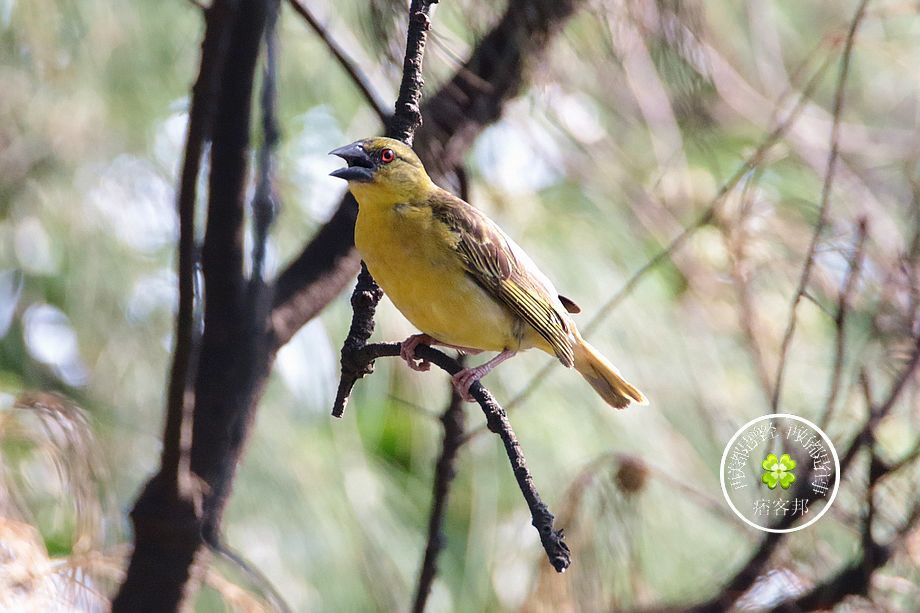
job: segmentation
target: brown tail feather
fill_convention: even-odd
[[[648,400],[640,391],[624,379],[616,368],[599,352],[591,345],[576,333],[576,343],[574,347],[574,367],[601,397],[611,406],[618,409],[626,408],[632,401],[640,405],[648,405]]]

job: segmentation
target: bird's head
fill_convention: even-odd
[[[329,153],[340,157],[347,163],[347,167],[332,171],[331,176],[347,180],[351,190],[360,201],[362,193],[377,196],[390,196],[397,199],[422,193],[430,188],[432,184],[419,158],[411,148],[398,140],[382,137],[374,137],[360,140],[334,150]]]

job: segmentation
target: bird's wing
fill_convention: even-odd
[[[480,286],[505,305],[517,316],[535,329],[552,347],[557,357],[568,367],[574,363],[570,326],[564,313],[566,309],[549,281],[536,267],[527,255],[486,216],[462,200],[444,191],[440,191],[431,199],[434,216],[448,227],[457,238],[456,249],[463,261],[468,273]]]

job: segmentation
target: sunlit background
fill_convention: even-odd
[[[446,522],[447,541],[429,611],[595,611],[703,601],[717,592],[763,537],[734,517],[722,498],[718,472],[723,447],[742,423],[768,412],[779,349],[818,211],[827,161],[838,60],[855,1],[642,2],[591,0],[555,41],[527,87],[467,154],[472,199],[522,245],[563,292],[581,304],[581,329],[650,397],[651,406],[613,412],[574,374],[540,353],[520,355],[485,380],[500,402],[513,405],[511,418],[538,487],[567,536],[574,564],[564,576],[551,571],[497,436],[481,431],[482,414],[470,404],[466,426],[477,433],[461,450]],[[157,466],[177,291],[175,190],[202,30],[200,11],[191,1],[0,0],[0,589],[19,584],[7,605],[99,609],[116,583],[130,539],[127,512],[142,483]],[[359,383],[343,420],[328,416],[338,377],[338,354],[351,314],[346,291],[281,350],[225,517],[226,540],[265,575],[295,611],[406,610],[412,594],[425,543],[433,470],[443,434],[437,417],[449,401],[447,375],[413,373],[397,360],[380,360],[374,375]],[[883,399],[911,352],[917,312],[920,18],[913,2],[872,1],[856,41],[842,118],[839,165],[807,295],[800,304],[779,409],[819,420],[828,397],[835,352],[835,313],[862,215],[869,219],[864,264],[852,297],[839,399],[827,431],[838,448],[850,444],[867,412],[857,373],[865,368],[876,398]],[[285,5],[281,18],[279,187],[283,209],[268,245],[267,274],[275,274],[332,213],[345,187],[327,174],[339,165],[326,151],[381,130],[376,117],[319,40]],[[805,590],[851,559],[858,545],[868,460],[861,456],[849,467],[835,508],[815,526],[784,539],[751,601],[762,606]],[[401,62],[405,2],[308,2],[365,67],[386,100],[393,100]],[[443,0],[436,8],[426,62],[428,92],[450,77],[503,8],[474,0]],[[607,304],[637,272],[709,207],[723,185],[792,109],[809,81],[820,73],[815,90],[782,140],[716,205],[716,212],[614,305]],[[872,585],[873,600],[889,610],[905,609],[920,596],[920,535],[915,529]],[[246,610],[265,605],[262,585],[218,559],[197,601],[198,611]],[[915,377],[877,429],[879,454],[893,461],[910,452],[920,431],[920,392]],[[917,462],[882,482],[876,535],[895,534],[916,497]],[[388,302],[379,311],[376,339],[400,340],[415,331]]]

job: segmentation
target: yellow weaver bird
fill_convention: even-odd
[[[464,369],[452,377],[454,386],[463,398],[470,401],[469,387],[517,352],[535,347],[557,357],[566,367],[574,367],[606,402],[617,409],[627,407],[631,401],[648,404],[642,393],[626,381],[609,361],[581,337],[569,314],[580,310],[572,300],[562,297],[526,253],[483,213],[433,183],[415,152],[401,141],[385,138],[367,138],[329,152],[344,159],[348,165],[330,174],[346,180],[359,206],[354,241],[370,273],[405,317],[422,332],[402,341],[401,356],[413,370],[428,370],[431,365],[415,357],[415,348],[420,344],[447,346],[469,354],[495,350],[501,353],[480,366]]]

